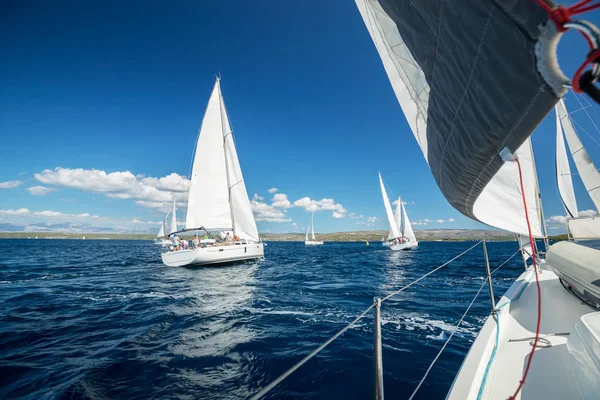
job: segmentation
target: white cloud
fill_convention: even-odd
[[[415,221],[411,222],[411,225],[416,226],[425,226],[429,223],[420,220],[419,221]]]
[[[333,211],[333,214],[337,213],[337,215],[344,214],[348,211],[340,204],[336,203],[333,199],[325,198],[318,200],[312,200],[308,197],[304,197],[293,202],[293,206],[303,208],[308,212],[315,212],[325,210],[329,211]],[[334,218],[340,218],[339,216]]]
[[[443,219],[440,219],[436,220],[436,222],[441,224],[445,222]]]
[[[351,219],[364,219],[364,216],[362,214],[358,215],[355,213],[349,213],[348,216]]]
[[[111,198],[137,200],[137,204],[151,208],[166,210],[174,197],[179,203],[186,201],[190,183],[188,179],[175,173],[160,178],[148,177],[141,175],[135,175],[129,171],[108,173],[102,170],[75,169],[57,167],[53,170],[46,169],[40,173],[33,174],[36,180],[47,185],[72,188],[94,193],[102,193]]]
[[[251,208],[253,212],[256,221],[275,222],[292,222],[291,218],[288,218],[283,211],[265,203],[260,202],[256,198],[250,201]]]
[[[557,229],[564,228],[567,222],[568,218],[567,216],[560,215],[550,216],[550,217],[546,219],[546,223],[550,224],[550,229]],[[585,210],[579,211],[579,217],[589,217],[598,215],[597,211],[592,209],[588,209],[590,210]]]
[[[598,214],[595,210],[589,209],[591,210],[587,210],[579,211],[579,216],[582,217],[587,217],[594,216]]]
[[[33,186],[26,189],[31,195],[40,196],[44,196],[51,192],[58,190],[55,188],[51,188],[43,186]]]
[[[454,218],[450,218],[449,217],[448,222],[455,222],[455,219]]]
[[[552,216],[550,217],[545,221],[551,224],[559,224],[563,225],[566,224],[567,218],[566,216],[559,215],[555,216]]]
[[[255,193],[252,199],[253,200],[260,201],[264,200],[264,197],[260,196],[256,193]]]
[[[0,210],[0,215],[6,215],[13,216],[17,215],[19,216],[28,215],[30,212],[31,211],[25,208],[20,208],[22,209],[14,210]]]
[[[297,227],[297,223],[295,222],[294,221],[291,225],[294,227]]]
[[[359,225],[364,225],[371,226],[375,224],[375,223],[379,221],[379,218],[378,218],[374,216],[367,218],[367,221],[359,221],[355,223]]]
[[[335,211],[332,213],[332,217],[338,219],[345,218],[346,216],[346,215],[342,213],[337,213],[339,212]]]
[[[278,193],[273,196],[271,206],[272,204],[273,207],[285,209],[293,207],[291,203],[288,199],[287,195],[282,193]]]
[[[270,188],[268,191],[268,193],[272,194],[278,192],[279,189],[277,188]]]
[[[10,189],[15,188],[22,184],[22,182],[20,181],[7,181],[3,182],[0,182],[0,189]]]

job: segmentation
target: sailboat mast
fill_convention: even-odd
[[[531,143],[530,148],[536,187],[536,200],[538,204],[539,213],[538,218],[541,218],[542,226],[542,231],[544,238],[544,243],[545,251],[548,251],[549,246],[549,242],[544,214],[540,189],[535,159],[532,145]]]
[[[312,238],[313,242],[315,240],[314,229],[314,211],[311,216],[311,226]]]
[[[237,234],[236,233],[235,228],[235,219],[232,201],[231,188],[231,184],[229,174],[229,167],[226,154],[225,155],[226,142],[227,136],[232,135],[232,130],[223,135],[223,148],[225,163],[226,174],[228,191],[228,200],[230,211],[231,218],[232,222],[232,227],[233,235]],[[220,86],[220,79],[221,78],[217,77],[217,81],[219,84],[218,88],[219,94],[219,106],[221,126],[223,130],[223,118],[222,111],[224,108]]]
[[[400,229],[401,237],[404,237],[405,235],[405,228],[404,211],[404,207],[400,196],[398,199],[399,204],[398,205],[400,208]]]

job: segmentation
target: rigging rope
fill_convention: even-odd
[[[563,33],[570,29],[575,29],[585,38],[591,50],[583,63],[577,70],[572,81],[572,88],[577,93],[585,93],[592,97],[596,102],[600,102],[600,90],[593,85],[600,76],[600,35],[596,26],[586,21],[573,21],[571,17],[578,15],[600,8],[600,3],[590,4],[593,0],[582,0],[568,7],[560,6],[553,8],[544,0],[535,0],[547,13],[549,18],[555,25],[558,31]],[[593,64],[591,71],[583,72],[589,64]]]
[[[373,303],[351,322],[339,331],[333,336],[316,349],[286,371],[273,381],[250,398],[250,400],[258,400],[264,396],[285,379],[312,358],[319,353],[326,347],[354,325],[357,322],[361,319],[376,305]],[[436,268],[380,300],[382,302],[396,295],[412,286],[433,273],[444,267],[473,249],[483,242],[480,241],[445,263]]]
[[[530,243],[532,250],[532,260],[535,276],[537,288],[538,299],[537,316],[537,320],[535,337],[532,349],[528,359],[524,373],[514,394],[508,400],[514,400],[522,388],[526,380],[537,344],[539,338],[541,322],[542,306],[541,290],[539,280],[537,266],[537,257],[534,239],[531,231],[531,227],[528,212],[521,167],[519,159],[515,158],[518,167],[521,190],[525,214],[529,236]]]

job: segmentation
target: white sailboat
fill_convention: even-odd
[[[220,81],[218,77],[209,100],[198,136],[193,163],[184,232],[193,232],[200,231],[218,233],[221,239],[209,239],[201,240],[199,246],[181,250],[162,252],[163,263],[169,266],[210,265],[264,257],[264,248],[259,236],[247,193],[234,141],[233,134],[221,92]]]
[[[163,221],[155,239],[154,243],[161,246],[166,247],[172,244],[172,241],[168,237],[166,233],[166,222],[170,213],[171,215],[171,225],[169,233],[170,234],[177,232],[176,209],[176,203],[174,198],[173,201],[173,205],[169,209],[163,220]]]
[[[418,245],[417,241],[409,221],[400,197],[396,206],[396,213],[393,214],[390,202],[380,173],[379,174],[380,186],[384,203],[386,214],[390,228],[390,230],[387,241],[383,245],[395,251],[398,250],[408,250],[412,249]]]
[[[563,130],[566,137],[569,149],[581,179],[596,208],[596,212],[600,211],[600,174],[579,138],[573,126],[564,101],[560,100],[555,108],[556,114],[556,164],[557,184],[560,196],[567,215],[567,229],[571,237],[576,240],[600,240],[600,219],[599,215],[591,216],[580,216],[577,206],[566,149],[563,136]]]
[[[307,228],[307,230],[305,240],[305,245],[313,246],[316,245],[321,245],[325,242],[316,240],[314,232],[314,211],[311,216],[310,224]],[[312,239],[309,240],[309,230],[311,231],[312,235]]]
[[[531,240],[545,237],[535,166],[529,135],[565,92],[568,81],[557,67],[554,47],[559,36],[540,2],[519,2],[519,8],[499,6],[492,0],[472,2],[460,11],[469,13],[469,24],[456,25],[444,2],[404,2],[397,0],[356,0],[361,16],[374,43],[403,112],[442,193],[452,206],[470,218]],[[559,242],[547,248],[545,260],[538,258],[533,245],[527,248],[521,239],[521,248],[531,252],[530,263],[498,302],[491,301],[491,313],[472,345],[447,395],[447,399],[598,399],[600,390],[600,251],[570,242]],[[571,133],[565,132],[576,164],[592,200],[600,200],[600,176],[582,147]],[[492,39],[504,34],[504,47],[501,52]],[[559,175],[559,187],[565,188],[564,170]],[[560,103],[558,111],[567,132],[568,119],[562,117]],[[574,201],[568,201],[569,211],[577,210]],[[502,96],[490,90],[493,86],[502,90]],[[393,220],[389,205],[386,210],[391,225]],[[572,234],[576,231],[574,225],[568,224]]]

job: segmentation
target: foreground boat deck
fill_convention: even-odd
[[[481,389],[480,398],[505,400],[514,394],[522,377],[531,351],[536,329],[538,297],[534,273],[531,268],[521,275],[497,304],[500,329],[497,348],[489,367],[487,377],[485,372],[494,351],[496,340],[496,322],[492,317],[487,320],[465,360],[449,394],[447,399],[477,399]],[[566,345],[568,337],[582,316],[595,311],[562,287],[557,275],[543,264],[539,277],[542,299],[542,313],[540,338],[525,385],[517,398],[530,399],[573,399],[581,397],[571,365]]]

